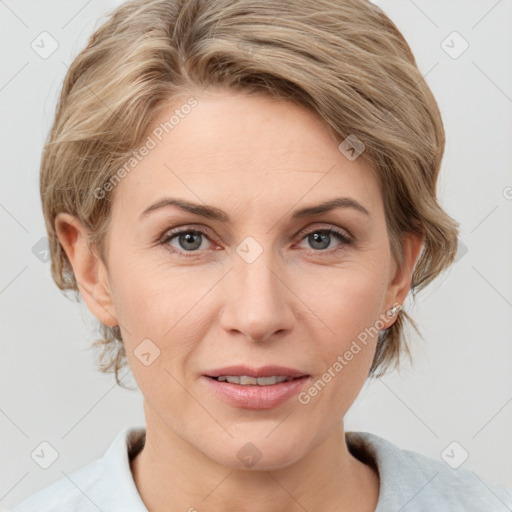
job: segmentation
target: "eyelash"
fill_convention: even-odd
[[[182,228],[176,228],[172,230],[165,231],[161,239],[160,244],[165,246],[171,252],[181,257],[196,257],[201,252],[200,250],[190,251],[181,251],[169,245],[169,242],[174,238],[182,234],[191,233],[200,234],[210,240],[210,238],[206,232],[200,229]],[[307,253],[311,254],[313,253],[317,255],[323,253],[330,254],[344,249],[343,245],[351,245],[353,242],[352,238],[345,234],[345,232],[339,229],[330,227],[332,228],[315,228],[302,234],[301,241],[313,233],[325,233],[333,236],[342,242],[341,247],[336,247],[331,249],[319,250],[312,249]]]

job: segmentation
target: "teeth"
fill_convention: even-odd
[[[227,382],[235,384],[244,385],[254,385],[265,386],[272,385],[286,381],[294,380],[292,377],[280,376],[260,377],[256,378],[249,376],[220,376],[215,379],[221,382]]]

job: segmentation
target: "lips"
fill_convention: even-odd
[[[255,368],[239,365],[209,370],[202,375],[202,381],[209,393],[227,403],[238,408],[247,409],[271,409],[285,403],[299,392],[307,383],[310,379],[310,375],[297,369],[280,366],[268,366]]]
[[[258,368],[253,368],[243,365],[237,365],[209,370],[204,373],[204,376],[216,378],[220,376],[239,376],[237,377],[245,376],[254,378],[263,377],[276,377],[281,376],[289,378],[297,378],[305,376],[308,376],[308,374],[297,369],[281,366],[266,366]]]
[[[285,403],[298,394],[308,383],[310,377],[300,377],[281,383],[270,385],[243,385],[226,382],[219,382],[214,378],[202,376],[202,381],[205,386],[204,391],[214,399],[218,399],[232,406],[242,409],[272,409]]]

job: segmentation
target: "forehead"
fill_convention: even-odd
[[[370,165],[362,157],[350,162],[338,149],[338,143],[320,118],[306,108],[289,101],[236,92],[220,90],[212,93],[185,94],[174,98],[159,115],[149,131],[146,145],[151,147],[114,189],[114,210],[130,208],[140,213],[148,204],[164,194],[185,197],[198,202],[226,204],[258,208],[283,208],[303,199],[309,203],[317,198],[325,199],[327,194],[356,196],[360,200],[371,204],[379,200],[380,193]]]

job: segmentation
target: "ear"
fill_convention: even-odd
[[[87,243],[87,237],[90,233],[75,216],[65,213],[59,213],[55,221],[55,228],[60,242],[71,264],[81,294],[88,308],[94,316],[106,325],[111,326],[118,325],[106,267],[99,257],[90,249]]]
[[[394,303],[403,304],[410,290],[412,277],[417,261],[420,255],[424,240],[422,236],[411,233],[406,233],[402,239],[403,255],[403,260],[400,267],[397,262],[394,266],[394,272],[391,277],[386,294],[385,306],[386,310],[393,307]],[[393,316],[389,320],[387,327],[391,326],[397,317]]]

